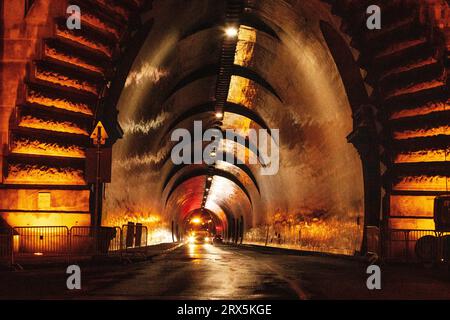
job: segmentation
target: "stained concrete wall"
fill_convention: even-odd
[[[223,13],[223,3],[218,5],[216,1],[191,1],[190,6],[180,6],[178,0],[170,1],[154,1],[152,10],[144,19],[154,19],[154,25],[148,38],[134,64],[119,102],[119,121],[125,132],[124,138],[116,143],[113,150],[113,183],[107,186],[106,192],[107,196],[104,213],[104,224],[118,224],[129,221],[138,221],[146,223],[154,232],[151,241],[171,240],[168,230],[171,223],[171,215],[165,213],[162,185],[164,177],[168,170],[163,164],[170,152],[163,138],[168,126],[177,116],[190,107],[209,101],[214,96],[215,76],[208,77],[197,80],[170,95],[177,83],[203,65],[217,63],[220,52],[220,46],[216,31],[208,29],[192,35],[188,34],[190,29],[194,29],[204,21],[216,21]]]
[[[359,249],[364,214],[362,169],[360,159],[354,147],[346,141],[346,137],[352,130],[352,112],[339,74],[319,28],[320,19],[335,23],[324,5],[315,2],[293,1],[290,6],[271,1],[258,1],[257,14],[283,30],[281,44],[277,45],[268,41],[260,41],[255,51],[255,59],[251,66],[266,78],[282,96],[283,102],[275,104],[271,100],[257,106],[271,128],[280,128],[281,150],[281,164],[279,174],[273,177],[260,177],[266,221],[248,231],[246,240],[261,243],[267,241],[273,244],[330,251],[351,252]],[[272,61],[270,65],[264,64],[268,60]]]

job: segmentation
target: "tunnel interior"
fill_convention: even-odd
[[[167,1],[154,1],[152,11],[144,19],[153,19],[153,26],[132,67],[118,104],[119,120],[125,134],[113,147],[113,182],[107,186],[104,222],[113,224],[125,214],[157,217],[163,224],[173,222],[181,227],[185,225],[185,219],[197,210],[209,212],[220,222],[224,237],[236,241],[242,227],[245,241],[258,243],[265,242],[269,231],[269,241],[295,243],[301,228],[305,239],[322,242],[325,247],[352,252],[360,246],[364,221],[364,186],[361,160],[355,147],[345,139],[353,130],[352,108],[346,88],[324,35],[324,22],[329,30],[333,21],[326,4],[316,1],[288,6],[282,2],[260,1],[254,6],[244,6],[243,1],[193,1],[189,8],[179,8]],[[201,144],[203,152],[216,152],[224,156],[210,164],[196,162],[174,165],[171,155],[178,141],[171,141],[172,134],[183,129],[191,135],[193,159],[195,143]],[[213,150],[207,150],[209,143],[201,142],[203,134],[212,127],[225,136]],[[350,59],[363,87],[354,88],[349,84],[350,93],[367,97],[361,74],[349,48]],[[267,130],[266,144],[251,138],[250,133]],[[338,31],[334,31],[344,46],[348,45]],[[232,129],[235,135],[229,138],[224,133]],[[177,10],[178,21],[173,21],[173,10]],[[275,148],[279,148],[279,159],[275,157]],[[354,101],[356,108],[364,102]],[[228,36],[229,31],[235,31],[235,36]]]
[[[25,19],[8,15],[18,8],[4,9],[4,38],[14,43],[15,33],[31,35],[25,51],[17,44],[2,60],[15,62],[5,68],[2,116],[2,168],[0,225],[19,226],[65,225],[70,227],[96,225],[93,207],[101,206],[101,225],[122,226],[134,221],[148,227],[150,244],[184,239],[198,216],[227,241],[351,254],[364,250],[368,226],[381,229],[435,230],[433,204],[435,197],[445,195],[450,174],[446,166],[448,150],[448,35],[444,18],[432,15],[427,9],[448,8],[446,1],[431,8],[423,1],[374,1],[384,10],[387,31],[371,31],[366,28],[366,2],[349,0],[219,0],[157,0],[73,0],[81,9],[82,29],[73,31],[65,27],[67,1],[40,0],[26,5]],[[88,150],[92,145],[89,135],[100,120],[109,134],[105,148],[112,148],[112,178],[97,193],[86,178]],[[13,5],[25,6],[24,0]]]

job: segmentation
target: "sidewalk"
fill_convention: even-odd
[[[76,264],[82,266],[113,265],[143,261],[149,260],[153,257],[169,252],[179,247],[180,243],[164,243],[162,244],[152,245],[147,247],[133,248],[128,249],[121,252],[112,252],[105,256],[77,255],[79,256],[70,255],[48,256],[33,256],[35,255],[24,256],[15,259],[14,263],[13,270],[22,270],[20,269],[30,270],[45,269],[70,265],[71,264]],[[11,267],[6,265],[0,265],[0,272],[5,271],[11,271]]]
[[[67,276],[66,271],[68,265],[66,259],[44,259],[39,262],[25,265],[24,270],[13,270],[0,269],[0,300],[29,299],[51,299],[57,297],[60,299],[72,298],[73,293],[68,291],[66,285]],[[144,256],[140,254],[134,256],[130,251],[126,255],[127,257],[121,260],[114,257],[98,259],[92,259],[92,257],[84,257],[78,262],[70,262],[81,267],[83,278],[83,290],[88,279],[97,277],[100,274],[104,275],[109,274],[115,275],[123,273],[128,274],[131,269],[139,268],[140,262],[148,261],[155,257],[171,252],[183,244],[176,243],[166,243],[146,247],[148,253]]]

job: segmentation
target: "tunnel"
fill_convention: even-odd
[[[192,13],[200,11],[195,6],[205,8],[204,16],[189,15],[183,7],[179,24],[172,24],[170,32],[165,31],[167,24],[156,19],[148,37],[161,45],[144,45],[137,57],[130,72],[138,79],[142,73],[150,72],[151,76],[139,84],[129,78],[118,104],[119,123],[125,123],[123,139],[119,140],[114,147],[116,183],[107,186],[106,220],[123,215],[123,207],[109,206],[112,200],[141,211],[164,216],[178,224],[193,210],[204,209],[211,211],[229,226],[244,220],[245,240],[265,244],[268,226],[271,240],[295,244],[300,224],[311,226],[311,233],[326,235],[326,229],[348,228],[339,240],[332,236],[324,246],[350,251],[359,249],[364,213],[364,192],[361,161],[356,150],[345,138],[353,130],[352,107],[346,97],[345,88],[328,90],[340,76],[323,38],[319,16],[309,27],[307,22],[300,18],[295,25],[306,25],[300,32],[288,24],[297,9],[275,5],[271,2],[262,3],[256,8],[246,8],[239,2],[223,3],[223,7],[198,2],[192,9]],[[171,133],[178,128],[185,128],[194,134],[193,121],[202,120],[203,130],[217,125],[220,130],[234,129],[244,139],[248,140],[248,130],[279,128],[280,169],[276,175],[261,175],[262,160],[251,166],[244,158],[238,166],[232,161],[218,161],[212,166],[198,164],[175,167],[169,158],[173,145],[168,141]],[[249,152],[259,154],[260,150],[225,139],[219,149],[235,158],[246,157]],[[153,11],[162,10],[158,16],[168,15],[165,10],[174,10],[168,4],[158,6],[155,2]],[[239,31],[235,39],[227,38],[225,29],[232,25]],[[280,21],[268,19],[267,12],[279,11]],[[312,72],[310,58],[322,69]],[[148,190],[158,190],[150,202]],[[323,90],[331,94],[319,97],[316,92]],[[122,191],[128,186],[132,188],[132,194]],[[283,240],[275,239],[275,234],[282,234]],[[333,192],[339,185],[343,187],[339,192]],[[217,113],[222,113],[223,117],[217,121]],[[139,190],[135,188],[136,183],[143,187]],[[125,176],[127,182],[118,182]],[[356,223],[359,218],[361,222],[360,228]],[[343,63],[355,63],[352,59]]]
[[[393,230],[434,232],[438,229],[434,206],[436,198],[448,194],[449,111],[448,78],[449,62],[448,1],[278,0],[81,0],[63,1],[49,0],[21,1],[2,1],[2,41],[1,142],[0,227],[65,226],[69,228],[98,225],[121,228],[131,222],[146,226],[149,244],[186,240],[193,217],[204,217],[214,233],[228,242],[362,256],[369,250],[394,256],[403,254],[401,243],[391,237]],[[94,147],[90,135],[100,120],[108,136],[103,148],[112,150],[111,178],[97,188],[87,179],[88,149]],[[368,5],[377,5],[383,10],[383,30],[370,30],[366,25]],[[72,13],[66,10],[69,4],[81,8],[81,29],[69,30],[65,22]]]

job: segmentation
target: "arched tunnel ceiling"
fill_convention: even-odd
[[[221,212],[228,213],[229,217],[239,218],[242,214],[249,221],[251,221],[251,205],[248,200],[242,189],[233,182],[221,176],[215,176],[210,187],[210,196],[206,202],[205,208],[210,210],[218,216],[224,217]],[[167,213],[175,221],[182,223],[189,215],[193,210],[199,210],[204,196],[204,190],[206,183],[206,178],[203,176],[195,176],[186,180],[177,187],[171,196],[166,207]]]
[[[172,178],[173,183],[168,182],[165,189],[169,190],[166,199],[166,203],[170,200],[177,188],[190,179],[200,176],[207,176],[220,177],[227,180],[237,186],[245,195],[250,203],[252,202],[252,197],[250,193],[255,187],[258,192],[258,187],[248,174],[246,173],[238,167],[222,161],[217,161],[214,167],[203,165],[193,165],[185,166],[174,174]]]
[[[223,44],[226,19],[227,1],[190,1],[189,9],[175,5],[174,1],[156,1],[152,11],[146,14],[145,19],[154,18],[154,26],[135,62],[119,102],[119,120],[126,135],[114,147],[114,174],[117,186],[124,183],[136,185],[126,200],[131,208],[136,207],[141,211],[157,213],[169,220],[179,221],[200,208],[214,212],[218,215],[238,218],[242,216],[248,229],[276,220],[280,216],[294,216],[328,218],[332,220],[351,220],[363,214],[363,187],[361,166],[357,152],[346,140],[353,126],[351,110],[340,76],[320,30],[320,20],[335,23],[326,4],[319,1],[301,2],[289,5],[283,1],[260,0],[242,10],[240,28],[233,53],[234,59],[228,67],[229,81],[225,94],[224,115],[219,124],[222,130],[233,129],[248,139],[249,129],[279,130],[280,168],[274,175],[261,175],[261,163],[235,166],[222,162],[216,164],[217,176],[205,166],[199,168],[188,165],[178,167],[171,163],[170,152],[175,143],[169,140],[174,129],[187,128],[192,134],[194,121],[202,121],[204,129],[216,126],[218,121],[215,117],[219,74],[223,61]],[[109,203],[116,198],[124,199],[124,195],[111,192]],[[227,150],[235,154],[239,144],[233,144]],[[177,20],[169,19],[176,14]],[[207,179],[213,177],[209,186]]]

